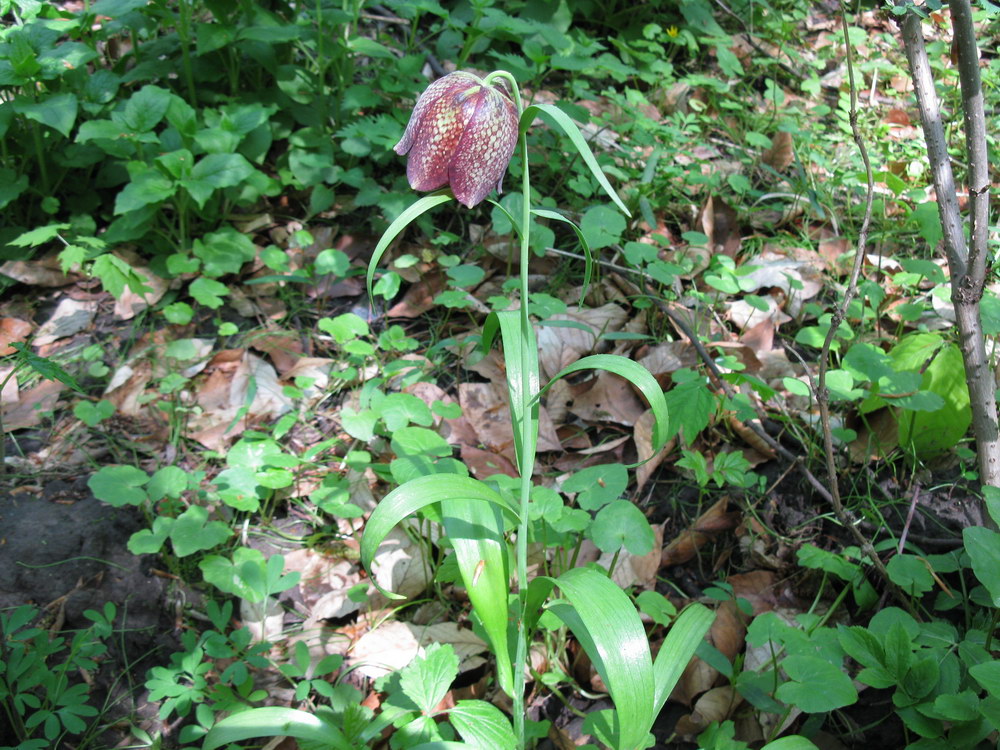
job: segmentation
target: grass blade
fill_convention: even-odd
[[[513,504],[481,481],[457,475],[436,474],[416,478],[398,487],[384,497],[376,507],[366,523],[361,543],[361,563],[370,572],[373,559],[379,546],[393,527],[417,510],[431,504],[447,500],[470,502],[489,502],[508,510],[517,518],[518,513]],[[382,594],[391,599],[401,599],[399,595],[383,590],[372,577],[371,581]]]
[[[554,105],[545,103],[531,105],[526,108],[521,117],[521,129],[525,130],[536,117],[540,116],[555,123],[566,133],[595,178],[609,196],[626,216],[631,216],[629,211],[605,176],[591,150],[575,122],[565,113]]]
[[[373,301],[372,286],[375,272],[381,259],[389,245],[406,227],[421,215],[432,208],[453,199],[453,195],[449,192],[444,193],[436,192],[422,197],[407,208],[393,221],[380,238],[369,262],[366,278],[366,285],[369,301]]]

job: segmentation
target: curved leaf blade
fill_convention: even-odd
[[[590,285],[593,269],[593,259],[590,246],[581,228],[573,221],[567,217],[555,211],[545,209],[537,208],[530,211],[541,218],[560,221],[569,225],[573,228],[584,251],[585,255],[585,273],[581,291],[580,300],[579,305],[583,307],[585,298]]]
[[[407,226],[424,213],[434,207],[451,200],[455,197],[449,192],[438,192],[421,197],[406,209],[393,221],[380,238],[369,262],[366,277],[366,285],[369,301],[374,300],[372,291],[374,275],[382,256],[393,241]]]
[[[296,709],[280,707],[263,707],[252,709],[224,718],[213,726],[204,739],[203,750],[213,750],[231,743],[253,738],[264,737],[286,736],[325,743],[337,750],[349,750],[352,746],[338,727],[319,716]]]
[[[521,132],[525,131],[534,119],[539,116],[554,122],[566,133],[595,178],[608,195],[626,216],[631,216],[629,211],[607,179],[600,167],[591,149],[575,122],[564,112],[554,105],[545,103],[530,105],[523,111],[520,122]]]
[[[437,474],[419,477],[403,484],[386,495],[376,507],[367,521],[361,542],[360,556],[362,564],[369,572],[377,549],[393,527],[412,513],[428,505],[447,500],[466,501],[486,501],[508,510],[517,518],[518,514],[512,503],[481,481],[456,475]],[[387,598],[400,600],[400,596],[382,589],[372,577],[371,582]]]
[[[617,740],[614,747],[626,750],[644,747],[648,733],[656,717],[653,704],[654,690],[653,666],[647,635],[632,601],[617,585],[604,575],[590,568],[577,568],[566,572],[555,581],[566,601],[551,605],[550,610],[570,628],[592,661],[605,683],[615,705],[615,720],[613,730]]]

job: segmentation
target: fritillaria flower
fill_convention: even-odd
[[[458,201],[470,208],[481,202],[494,188],[499,190],[517,141],[518,131],[518,116],[513,100],[499,84],[487,84],[477,76],[466,72],[453,72],[432,83],[418,98],[403,136],[394,149],[400,155],[408,154],[407,175],[411,188],[428,192],[448,185]]]

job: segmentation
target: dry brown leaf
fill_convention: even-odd
[[[0,356],[6,356],[14,353],[15,349],[9,344],[25,342],[32,329],[31,323],[14,317],[5,317],[0,320]]]
[[[57,253],[50,253],[42,258],[34,260],[17,260],[8,261],[0,265],[0,273],[30,286],[36,286],[52,288],[66,286],[80,280],[82,276],[76,273],[64,274],[61,269],[61,265]]]
[[[722,199],[714,196],[709,196],[699,213],[697,225],[709,238],[708,249],[715,254],[722,254],[735,259],[741,245],[742,235],[737,212]]]
[[[434,271],[425,275],[418,281],[409,287],[401,300],[385,313],[388,318],[413,318],[418,317],[435,306],[434,300],[439,293],[444,290],[446,282],[446,276],[441,271]]]
[[[310,616],[319,619],[331,619],[345,616],[360,609],[360,604],[351,600],[347,595],[348,590],[361,581],[360,569],[357,564],[338,556],[327,555],[315,549],[306,548],[294,550],[285,555],[284,573],[296,571],[302,573],[298,586],[304,606],[308,609]]]
[[[774,169],[775,171],[780,173],[786,170],[794,161],[794,156],[793,143],[791,133],[784,131],[779,131],[772,139],[772,144],[770,148],[764,151],[761,157],[762,163]]]
[[[284,394],[273,367],[263,359],[244,350],[228,350],[218,353],[208,364],[209,374],[195,397],[203,410],[189,421],[186,434],[212,450],[222,450],[254,421],[277,418],[291,409],[291,400]],[[253,398],[244,414],[248,399],[251,379],[256,387]]]
[[[425,591],[429,582],[428,575],[433,575],[425,558],[424,546],[416,543],[404,530],[397,525],[389,533],[378,549],[371,567],[371,573],[381,588],[407,598],[418,596]],[[369,597],[369,606],[375,609],[388,601],[380,592],[373,590]]]
[[[90,327],[98,308],[98,303],[92,300],[82,301],[64,297],[58,304],[55,310],[47,321],[40,326],[33,341],[34,346],[44,346],[62,338],[66,338]]]
[[[507,457],[466,444],[461,444],[461,460],[475,478],[483,480],[496,474],[503,474],[515,478],[519,475],[515,466]]]
[[[64,388],[63,384],[56,381],[43,381],[26,391],[22,391],[16,403],[2,409],[3,415],[2,419],[4,432],[35,426],[41,423],[43,414],[54,410],[60,394]]]
[[[739,522],[739,514],[727,512],[729,497],[722,497],[700,516],[690,528],[682,532],[663,549],[662,566],[678,565],[691,559],[697,554],[698,549],[721,532],[736,528]]]
[[[706,638],[711,645],[715,646],[731,663],[742,650],[745,642],[746,628],[744,618],[731,600],[721,604],[716,611],[716,616]],[[719,672],[698,657],[694,657],[683,673],[670,698],[690,706],[693,699],[713,687],[719,676]]]
[[[3,383],[2,391],[0,391],[0,405],[15,404],[19,398],[19,389],[17,377],[13,374],[14,368],[11,367],[0,368],[0,383]]]
[[[279,640],[283,632],[284,609],[275,597],[267,597],[259,602],[252,602],[246,599],[241,599],[240,606],[240,616],[243,625],[247,627],[251,635],[251,642],[258,643],[266,640],[273,642]]]
[[[329,374],[334,363],[333,359],[310,357],[302,357],[297,359],[293,366],[283,374],[282,381],[294,384],[297,379],[302,378],[312,380],[311,384],[300,388],[306,404],[310,406],[327,394],[329,382]]]
[[[573,322],[585,326],[587,330],[577,328],[550,326],[541,326],[537,334],[540,372],[543,378],[549,379],[561,370],[597,348],[598,337],[603,333],[620,331],[627,319],[627,312],[621,307],[611,302],[596,308],[586,308],[570,307],[566,313],[553,315],[552,320]]]
[[[153,273],[147,266],[143,265],[137,254],[120,248],[113,253],[124,260],[142,280],[146,290],[141,294],[134,293],[127,285],[121,296],[116,300],[114,313],[119,319],[130,320],[141,311],[153,306],[162,299],[169,287],[169,282]]]
[[[648,348],[638,360],[657,380],[662,387],[669,384],[669,376],[678,369],[694,367],[699,362],[697,352],[691,343],[685,340],[658,344]]]
[[[116,408],[117,413],[123,416],[136,417],[146,408],[146,403],[141,398],[145,392],[146,387],[152,378],[152,363],[147,359],[140,359],[131,365],[127,364],[119,367],[113,374],[105,390],[104,395]]]
[[[434,643],[448,643],[452,646],[460,662],[460,671],[468,671],[476,662],[483,663],[478,658],[488,650],[488,644],[471,630],[451,621],[447,621],[428,625],[416,625],[412,623],[408,623],[415,636],[420,647],[422,648]]]
[[[250,347],[269,356],[277,371],[282,377],[286,377],[286,373],[293,368],[304,353],[300,335],[295,332],[274,328],[257,334],[250,337]]]
[[[725,580],[733,587],[734,597],[745,599],[753,606],[753,616],[773,610],[777,605],[777,599],[775,590],[776,576],[773,571],[757,570],[730,576]]]
[[[575,398],[568,410],[585,421],[611,422],[632,427],[647,408],[635,393],[629,381],[615,374],[602,370],[597,374],[588,390]]]
[[[743,703],[743,698],[732,685],[724,685],[709,690],[697,699],[691,713],[681,717],[678,721],[674,731],[685,736],[691,736],[699,734],[710,724],[714,722],[720,723],[730,718],[735,710]]]
[[[463,416],[474,429],[479,443],[494,451],[506,456],[510,460],[514,460],[513,432],[505,387],[502,392],[498,384],[478,383],[462,383],[459,387],[459,402],[463,411]],[[545,409],[539,408],[539,429],[538,448],[540,452],[561,450],[557,435]]]
[[[374,629],[365,633],[359,638],[350,652],[345,664],[347,668],[355,669],[368,678],[375,679],[405,667],[417,656],[420,646],[414,633],[410,626],[397,620],[387,620]]]

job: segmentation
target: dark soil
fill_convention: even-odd
[[[175,646],[174,623],[167,606],[165,579],[152,574],[153,557],[135,557],[125,547],[130,535],[145,525],[140,512],[133,507],[113,508],[90,496],[84,477],[72,482],[54,481],[42,488],[26,486],[0,495],[0,611],[8,612],[22,604],[33,604],[41,611],[35,625],[56,631],[73,631],[92,625],[83,614],[88,609],[101,611],[107,601],[117,606],[114,635],[107,644],[108,651],[92,681],[89,703],[100,711],[98,726],[106,728],[127,717],[135,721],[156,711],[145,702],[143,685],[148,667],[165,661]],[[98,747],[114,747],[127,731],[124,724],[95,740]],[[0,746],[17,743],[0,721]]]

